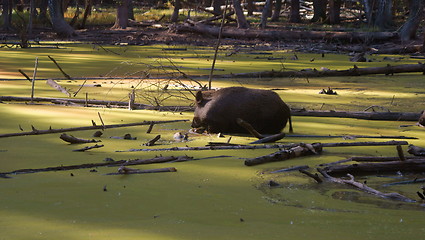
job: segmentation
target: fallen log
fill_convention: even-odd
[[[21,169],[8,172],[4,172],[0,173],[0,176],[5,176],[15,174],[23,174],[43,172],[56,171],[63,171],[88,168],[103,167],[123,166],[138,165],[148,164],[161,163],[175,161],[183,161],[192,159],[192,157],[184,156],[174,157],[173,155],[168,157],[157,157],[149,159],[122,160],[110,162],[96,163],[89,163],[76,165],[72,165],[52,167],[41,168],[31,169]]]
[[[362,135],[297,135],[293,134],[291,135],[286,135],[286,137],[306,138],[337,138],[348,139],[367,138],[387,139],[419,139],[415,137],[399,136],[388,136],[382,135],[378,136]]]
[[[302,166],[297,166],[281,169],[270,172],[271,174],[285,172],[296,171],[308,169],[310,167],[307,165],[300,165]]]
[[[416,178],[412,180],[411,180],[396,182],[384,184],[383,186],[387,187],[388,186],[399,185],[408,184],[423,183],[425,182],[425,178],[418,179]]]
[[[270,71],[256,72],[240,73],[224,74],[214,75],[215,78],[284,78],[289,77],[308,78],[344,76],[359,76],[380,74],[391,75],[398,73],[425,73],[425,65],[421,63],[417,64],[411,64],[393,65],[395,66],[388,65],[383,67],[379,67],[359,68],[355,66],[352,68],[345,70],[332,70],[326,69],[322,70],[312,69],[306,69],[298,71]]]
[[[322,144],[318,143],[315,143],[311,144],[302,144],[299,146],[294,147],[286,150],[281,150],[271,154],[258,157],[245,160],[245,162],[244,162],[246,166],[252,166],[265,163],[280,161],[282,161],[302,156],[304,156],[321,153],[322,149]]]
[[[117,106],[119,107],[128,108],[129,103],[127,102],[116,101],[98,100],[83,99],[69,98],[54,98],[38,97],[34,97],[33,100],[35,102],[51,102],[56,104],[59,103],[63,104],[66,103],[74,103],[84,105],[84,106],[88,104],[93,105],[103,105],[109,107]],[[134,109],[138,109],[166,111],[193,111],[195,107],[185,106],[156,106],[138,103],[134,103]],[[10,101],[27,102],[31,101],[31,98],[27,97],[2,96],[0,97],[0,101]]]
[[[239,39],[243,38],[254,39],[272,39],[289,40],[310,39],[333,41],[365,42],[367,40],[382,41],[397,38],[398,34],[395,32],[341,32],[319,31],[311,31],[289,30],[279,31],[275,30],[255,29],[224,28],[223,28],[222,33],[221,32],[223,38],[235,38]],[[204,24],[188,20],[183,24],[173,26],[177,32],[191,32],[215,36],[219,36],[220,28],[215,26]]]
[[[168,168],[151,169],[145,170],[141,170],[133,169],[129,170],[128,168],[121,168],[115,173],[108,173],[104,175],[121,175],[138,174],[153,173],[172,172],[177,172],[177,169],[173,167],[170,167]]]
[[[326,117],[331,117],[352,118],[370,120],[377,120],[398,121],[417,121],[421,115],[420,113],[404,112],[358,112],[334,111],[307,111],[303,109],[297,110],[291,109],[291,115],[296,116],[303,116]]]
[[[261,138],[261,139],[252,142],[249,144],[253,144],[268,143],[275,142],[285,137],[286,135],[286,134],[282,132],[283,133],[280,133],[276,134]]]
[[[142,144],[145,146],[154,146],[157,141],[161,138],[161,135],[157,135],[157,136],[147,142],[148,143]]]
[[[351,179],[347,180],[330,176],[326,171],[323,171],[318,169],[320,173],[324,176],[326,180],[335,183],[347,185],[352,186],[367,193],[375,195],[382,198],[387,199],[398,201],[407,202],[411,203],[416,201],[412,199],[402,195],[398,193],[384,193],[370,187],[369,187],[365,184],[358,182],[355,181],[353,175],[349,174],[346,175]]]
[[[69,128],[53,129],[41,130],[33,129],[33,131],[29,132],[10,133],[6,134],[0,134],[0,138],[11,137],[19,136],[36,135],[48,134],[75,131],[91,130],[96,129],[107,129],[112,128],[127,127],[143,125],[158,124],[163,124],[177,122],[185,122],[190,120],[170,120],[168,121],[148,121],[133,123],[123,124],[119,124],[103,125],[105,126],[99,125],[80,127]]]
[[[412,145],[409,145],[407,152],[415,156],[425,156],[425,148],[420,147]]]
[[[395,173],[399,171],[414,172],[425,172],[425,158],[418,158],[414,159],[408,159],[404,161],[375,162],[371,162],[358,164],[342,165],[338,165],[328,166],[322,169],[329,174],[343,175],[348,173],[358,175],[372,174],[389,173]]]
[[[73,144],[90,143],[102,142],[100,141],[102,140],[97,140],[93,139],[89,140],[90,139],[85,139],[77,138],[71,135],[69,135],[65,133],[64,133],[60,135],[60,139],[61,139],[66,142]]]
[[[242,149],[264,149],[287,148],[291,148],[301,145],[299,144],[273,144],[269,145],[265,144],[263,145],[242,145],[220,146],[216,146],[194,147],[179,147],[163,148],[151,149],[153,148],[145,149],[147,148],[141,149],[118,150],[115,152],[123,152],[146,151],[178,151],[201,150],[219,150]],[[408,142],[404,141],[387,141],[385,142],[350,142],[328,143],[323,143],[322,146],[325,147],[332,147],[365,146],[375,146],[398,145],[408,145]]]

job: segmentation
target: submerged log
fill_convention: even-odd
[[[101,142],[101,140],[97,140],[93,139],[89,140],[90,139],[85,139],[77,138],[71,135],[69,135],[65,133],[64,133],[60,135],[60,139],[71,144],[91,143]]]
[[[365,184],[358,182],[355,181],[353,175],[349,174],[346,175],[350,178],[349,180],[338,178],[333,177],[329,175],[326,171],[323,171],[319,170],[319,171],[325,178],[328,181],[341,184],[352,186],[367,193],[375,195],[382,198],[387,199],[398,201],[407,202],[416,202],[416,201],[412,199],[402,195],[398,193],[384,193],[370,187],[369,187]]]
[[[73,151],[78,152],[83,152],[91,149],[104,147],[104,145],[102,144],[100,145],[96,144],[92,146],[87,146],[83,148],[73,150]]]
[[[51,79],[49,79],[46,81],[46,85],[47,84],[59,91],[65,94],[66,94],[69,98],[71,94],[64,88],[55,81]]]

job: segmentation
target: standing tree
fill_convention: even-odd
[[[314,14],[312,20],[311,18],[311,22],[324,22],[326,18],[326,12],[327,4],[327,0],[313,0],[313,6]]]
[[[233,0],[233,6],[237,19],[238,28],[245,29],[249,28],[249,25],[245,17],[242,9],[241,4],[239,0]]]
[[[171,18],[171,22],[175,22],[174,23],[178,22],[179,11],[181,8],[182,7],[181,4],[180,0],[174,0],[173,6],[174,4],[174,8]]]
[[[272,0],[266,0],[266,2],[262,12],[261,20],[260,24],[260,28],[264,29],[265,27],[266,29],[267,18],[269,14],[270,10],[272,3],[271,5]]]
[[[411,0],[410,4],[409,9],[410,10],[408,19],[403,25],[400,30],[400,39],[403,41],[407,41],[415,38],[417,30],[422,19],[424,14],[423,12],[424,10],[424,1],[422,0]]]
[[[126,29],[128,26],[128,15],[129,11],[128,10],[129,4],[129,0],[117,0],[117,12],[115,22],[113,26],[112,25],[112,29]]]
[[[385,29],[389,28],[392,24],[393,21],[392,16],[392,0],[378,0],[378,4],[377,11],[374,23],[375,27],[376,26],[380,29]]]
[[[270,21],[275,22],[279,21],[280,14],[282,7],[282,0],[276,0],[275,2],[275,6],[273,14]]]
[[[53,29],[59,36],[64,37],[68,37],[72,36],[76,34],[74,30],[65,20],[62,5],[62,1],[60,0],[48,0],[49,11],[50,11],[51,22]]]
[[[12,29],[12,23],[11,25],[12,15],[12,11],[13,1],[11,0],[3,0],[3,9],[2,13],[3,19],[3,30],[8,31]]]
[[[221,7],[224,2],[224,0],[213,0],[213,4],[212,2],[213,8],[213,13],[218,16],[219,15],[222,13]]]
[[[301,22],[300,11],[300,0],[292,0],[291,2],[291,6],[289,22],[294,23],[299,23]]]
[[[340,0],[329,0],[329,23],[332,24],[339,24],[340,22],[340,10],[342,1]]]

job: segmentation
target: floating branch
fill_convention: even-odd
[[[220,146],[193,147],[179,147],[163,148],[151,149],[153,148],[145,149],[139,149],[119,150],[115,152],[124,152],[145,151],[178,151],[201,150],[218,150],[241,149],[264,149],[287,148],[291,148],[301,145],[299,144],[273,144],[269,145],[265,144],[263,145],[242,145]],[[322,146],[325,147],[329,147],[362,146],[375,146],[398,145],[408,145],[408,142],[404,141],[387,141],[385,142],[349,142],[327,143],[323,143]]]
[[[321,153],[322,149],[322,145],[319,143],[315,143],[313,144],[303,144],[299,146],[294,147],[287,150],[281,150],[271,154],[254,158],[245,160],[245,165],[247,166],[251,166],[265,163],[278,161],[282,161],[302,156],[303,156]]]
[[[398,193],[383,193],[366,185],[365,184],[354,181],[354,179],[353,175],[349,174],[346,175],[351,179],[347,180],[330,176],[326,171],[323,171],[319,169],[318,169],[321,174],[325,177],[325,179],[331,182],[347,185],[349,185],[361,190],[367,193],[375,195],[382,198],[398,201],[409,202],[417,202],[414,200],[409,198],[402,195]]]
[[[71,128],[51,129],[43,130],[38,130],[34,129],[33,131],[29,132],[12,133],[6,134],[0,134],[0,138],[9,137],[21,136],[32,135],[38,135],[47,134],[58,133],[74,131],[92,130],[95,129],[107,129],[112,128],[127,127],[143,125],[158,124],[162,124],[178,122],[185,122],[190,120],[169,120],[167,121],[147,121],[134,123],[122,124],[116,124],[100,126],[96,125],[92,126],[79,127]]]
[[[60,139],[62,139],[64,141],[68,142],[72,144],[89,143],[101,142],[100,140],[90,139],[92,140],[77,138],[71,135],[66,135],[68,134],[64,133],[62,135],[61,133]]]
[[[87,146],[83,148],[72,150],[78,152],[83,152],[91,149],[104,147],[104,145],[99,145],[97,144],[93,146]]]
[[[191,160],[193,157],[183,156],[176,157],[172,156],[167,157],[157,157],[149,159],[122,160],[118,161],[111,162],[95,163],[89,163],[77,165],[60,166],[54,167],[41,168],[33,169],[23,169],[15,170],[10,172],[6,172],[0,173],[0,176],[5,176],[13,174],[19,174],[36,173],[41,172],[58,171],[62,171],[80,169],[100,167],[126,166],[133,165],[139,165],[148,164],[161,163],[165,162]]]
[[[114,173],[109,173],[104,175],[120,175],[139,174],[152,173],[171,172],[177,172],[177,169],[173,167],[165,168],[154,169],[144,170],[131,169],[124,167],[120,168],[119,168],[118,172]]]

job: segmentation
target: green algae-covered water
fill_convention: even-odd
[[[151,148],[192,147],[203,146],[210,141],[231,143],[246,144],[254,140],[251,136],[227,135],[223,137],[190,134],[188,142],[175,142],[173,135],[177,132],[186,132],[190,127],[190,121],[155,125],[151,133],[146,133],[148,126],[107,129],[99,139],[104,147],[82,152],[71,151],[91,144],[71,145],[59,139],[60,134],[0,138],[0,173],[27,168],[39,168],[103,162],[107,158],[118,160],[146,159],[158,156],[191,156],[194,161],[131,166],[137,169],[148,169],[175,167],[177,172],[130,175],[104,175],[117,171],[118,167],[103,167],[64,171],[11,175],[12,178],[0,178],[0,239],[216,239],[419,239],[425,234],[424,208],[416,192],[421,190],[421,184],[385,186],[383,184],[424,177],[420,174],[403,173],[391,175],[355,176],[357,180],[384,192],[397,192],[419,201],[415,203],[395,202],[364,193],[349,187],[328,183],[317,184],[314,180],[298,172],[270,174],[272,170],[301,165],[309,165],[312,173],[318,164],[341,160],[353,156],[397,156],[395,146],[326,148],[322,154],[250,167],[244,165],[244,159],[272,153],[277,149],[137,152],[125,151],[130,149]],[[407,111],[418,112],[424,108],[425,100],[422,95],[423,82],[420,74],[313,79],[245,79],[217,80],[213,83],[218,87],[239,85],[275,89],[291,107],[330,110],[360,110],[372,105],[384,106],[392,111]],[[16,71],[19,67],[30,73],[35,56],[53,55],[69,74],[76,77],[106,75],[123,75],[136,71],[133,64],[126,64],[125,59],[146,64],[154,64],[164,57],[163,46],[131,48],[110,47],[121,55],[107,53],[88,45],[73,46],[53,50],[33,49],[2,49],[2,62],[0,74],[3,79],[20,78]],[[90,126],[92,120],[100,124],[99,113],[106,124],[132,123],[147,120],[191,120],[193,113],[167,112],[52,105],[38,105],[4,102],[0,104],[0,134],[25,131],[31,131],[31,125],[38,129]],[[401,127],[415,122],[374,121],[335,118],[293,117],[295,134],[324,135],[400,135],[419,138],[408,142],[424,148],[425,131],[417,126]],[[90,98],[126,101],[128,94],[138,82],[110,80],[102,82],[100,88],[85,86],[77,97],[82,98],[87,91]],[[224,64],[216,66],[228,72],[256,71],[278,69],[282,64],[256,59],[246,54],[232,59],[222,59]],[[343,69],[351,66],[347,56],[339,55],[308,61],[313,55],[299,54],[300,62],[283,62],[287,68],[325,67]],[[190,54],[182,58],[181,53],[165,53],[180,65],[190,67],[197,63],[201,68],[209,66],[208,58],[193,60],[189,55],[201,56],[212,53],[209,49],[189,49]],[[0,81],[0,95],[29,96],[31,87],[28,81]],[[286,137],[278,143],[324,142],[387,141],[383,139],[306,138]],[[36,96],[51,97],[67,97],[40,81],[36,83]],[[48,60],[41,58],[39,78],[58,77],[58,73]],[[82,81],[62,81],[58,82],[75,92]],[[78,131],[68,133],[80,138],[92,139],[93,131]],[[319,89],[330,87],[336,88],[337,96],[318,95]],[[156,146],[148,147],[141,145],[157,135],[162,135]],[[189,105],[191,100],[173,99],[168,103],[178,105]],[[136,140],[114,139],[129,132]],[[372,62],[361,66],[376,66],[387,63]],[[269,181],[277,182],[279,186],[270,188]],[[205,70],[186,69],[195,74]],[[88,85],[99,84],[97,80],[89,80]],[[291,54],[283,51],[274,53],[284,56]],[[136,100],[145,103],[146,99],[141,97]],[[402,146],[406,155],[407,146]]]

